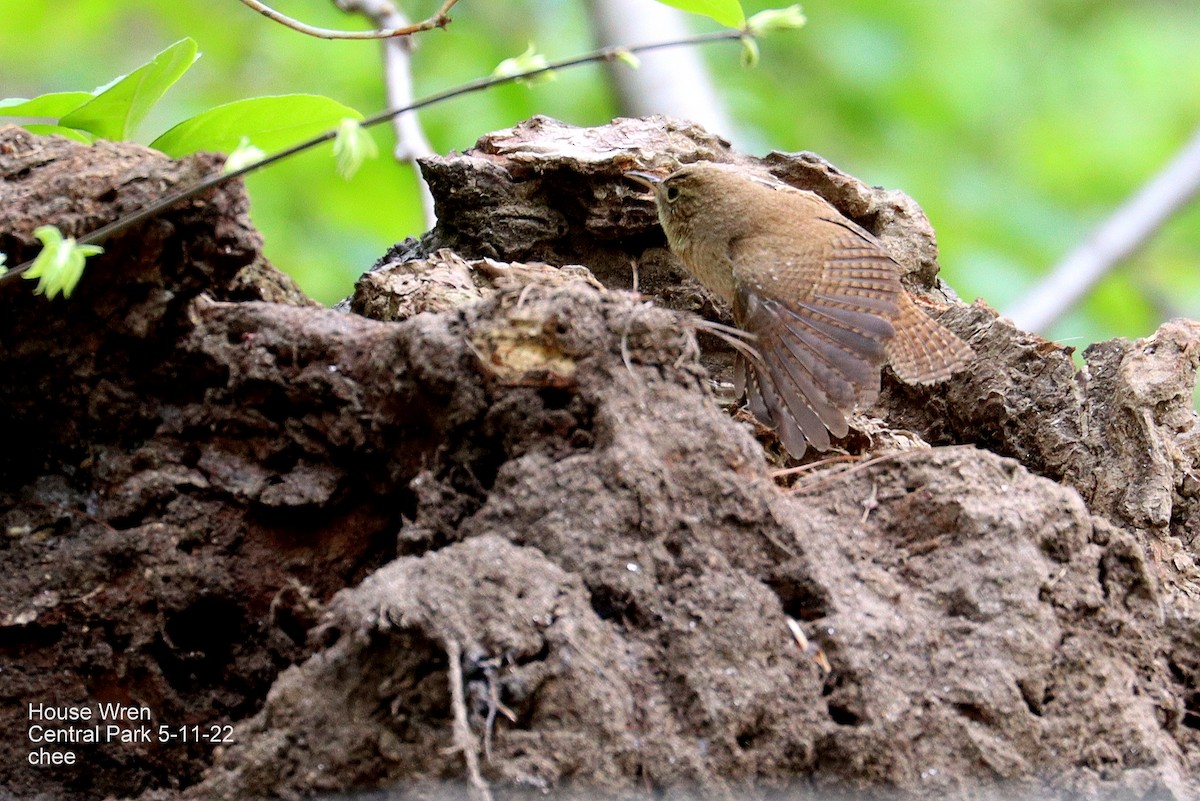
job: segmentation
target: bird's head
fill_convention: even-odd
[[[712,220],[715,212],[720,212],[728,200],[730,188],[735,188],[740,181],[724,167],[715,163],[700,162],[686,165],[665,177],[642,171],[625,172],[625,176],[649,189],[652,193],[662,226],[673,246],[693,236],[697,225],[703,225],[703,220]]]

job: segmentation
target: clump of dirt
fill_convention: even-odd
[[[0,415],[6,426],[0,453],[0,560],[5,580],[0,586],[0,723],[7,733],[0,758],[0,794],[12,797],[98,798],[195,783],[209,763],[212,745],[192,740],[157,743],[158,727],[225,726],[254,713],[280,670],[312,653],[305,637],[328,596],[394,557],[397,523],[413,496],[354,448],[354,430],[316,398],[341,391],[340,406],[357,390],[328,367],[348,360],[332,353],[318,366],[308,360],[335,343],[323,334],[312,352],[297,335],[259,336],[258,326],[204,328],[218,297],[283,316],[321,314],[348,321],[301,298],[288,279],[262,260],[241,187],[227,186],[109,241],[70,298],[50,302],[31,293],[33,282],[8,280],[0,288],[6,309],[0,320]],[[101,142],[90,147],[0,127],[0,243],[12,267],[37,252],[32,229],[47,222],[76,237],[221,168],[218,158],[202,156],[175,162],[139,146]],[[32,767],[29,704],[93,709],[101,703],[149,707],[154,716],[151,742],[79,745],[74,766]],[[311,416],[290,403],[312,398]],[[244,302],[268,296],[274,303]]]
[[[351,711],[333,732],[288,757],[375,785],[446,779],[464,772],[449,691],[439,685],[437,707],[421,714],[431,731],[412,732],[412,687],[369,667],[421,661],[427,668],[396,668],[441,684],[448,642],[467,653],[469,749],[488,734],[490,759],[481,757],[480,777],[497,785],[548,789],[572,782],[611,792],[640,788],[699,787],[722,797],[797,786],[816,790],[894,788],[914,794],[960,791],[1001,783],[1005,790],[1097,792],[1102,787],[1187,794],[1189,768],[1179,751],[1186,736],[1176,677],[1162,662],[1164,616],[1158,586],[1135,537],[1088,513],[1077,493],[1027,471],[1016,462],[968,447],[909,451],[788,497],[768,480],[749,432],[733,427],[696,391],[694,376],[654,376],[670,358],[645,358],[647,313],[629,299],[578,286],[549,294],[503,295],[464,311],[475,341],[492,342],[496,331],[540,332],[539,362],[525,377],[571,374],[574,383],[565,410],[537,402],[528,386],[510,403],[491,405],[485,430],[524,433],[452,472],[483,476],[480,497],[469,499],[429,473],[417,479],[424,499],[403,538],[411,555],[333,599],[323,652],[290,673],[194,797],[306,794],[328,786],[308,771],[276,771],[275,720],[291,731],[325,731],[327,711],[310,700],[333,684],[343,693],[327,703]],[[790,617],[828,660],[829,672],[790,634]],[[420,758],[391,740],[429,745]]]
[[[910,198],[865,186],[810,154],[752,161],[696,127],[659,118],[580,130],[543,118],[484,138],[473,152],[426,164],[442,223],[422,239],[396,247],[362,282],[351,307],[381,319],[298,304],[261,261],[238,188],[164,216],[150,234],[123,236],[61,307],[0,287],[15,311],[3,324],[0,404],[28,450],[0,460],[0,522],[4,522],[4,725],[25,732],[27,703],[143,702],[166,724],[234,724],[231,743],[88,749],[78,770],[26,768],[27,740],[5,743],[0,781],[16,797],[289,798],[386,787],[394,798],[433,797],[449,786],[478,797],[549,793],[726,797],[887,792],[902,797],[1194,798],[1200,769],[1200,619],[1194,595],[1197,423],[1189,404],[1197,360],[1195,324],[1171,322],[1148,340],[1095,345],[1079,373],[1063,348],[1011,328],[983,305],[964,306],[936,282],[936,247],[928,223]],[[948,385],[930,392],[892,380],[854,442],[858,459],[810,464],[789,490],[777,485],[756,432],[714,404],[704,364],[720,371],[723,352],[704,337],[701,358],[691,312],[720,313],[665,252],[650,206],[620,174],[699,158],[743,163],[817,190],[893,246],[912,283],[981,357]],[[130,188],[187,180],[217,165],[203,159],[174,163],[128,145],[90,149],[0,128],[0,236],[27,249],[29,221],[73,220],[33,206],[14,218],[18,183],[71,198],[107,197],[80,226],[109,221]],[[946,447],[884,451],[884,424]],[[668,309],[630,291],[634,264],[642,291],[663,289]],[[561,272],[522,261],[589,267],[609,290],[576,269]],[[68,177],[89,170],[116,193]],[[126,311],[153,324],[126,327]]]

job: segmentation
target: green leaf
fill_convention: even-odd
[[[31,133],[44,136],[53,135],[61,136],[89,145],[95,141],[95,137],[85,131],[56,125],[36,123],[32,123],[22,126]]]
[[[89,92],[59,92],[40,95],[32,99],[16,98],[0,99],[0,116],[13,117],[48,118],[59,118],[71,112],[93,98],[93,94]]]
[[[163,50],[149,62],[97,91],[96,96],[60,119],[60,125],[86,130],[98,137],[117,141],[128,139],[151,108],[174,83],[186,72],[199,56],[195,41],[186,37]]]
[[[355,110],[323,96],[298,94],[245,99],[218,106],[180,123],[152,142],[150,146],[176,158],[201,150],[232,153],[244,137],[251,139],[257,146],[268,152],[276,151],[335,128],[344,117],[361,121],[362,115]]]
[[[104,252],[102,247],[89,244],[77,244],[75,238],[64,238],[56,226],[44,225],[34,230],[34,234],[44,246],[25,275],[26,279],[38,279],[38,283],[34,290],[35,294],[45,293],[48,299],[52,299],[61,292],[64,297],[69,297],[82,276],[86,258]]]
[[[367,158],[375,158],[378,154],[378,149],[369,131],[363,128],[356,119],[345,118],[339,124],[333,150],[337,161],[337,172],[348,181],[358,170]]]
[[[722,25],[732,28],[740,28],[746,20],[741,4],[736,0],[658,0],[665,4],[686,11],[709,17]]]

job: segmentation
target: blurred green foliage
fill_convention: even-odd
[[[1125,198],[1166,162],[1200,122],[1200,7],[1192,0],[1041,0],[934,2],[926,0],[810,0],[802,5],[809,26],[763,39],[761,65],[752,71],[739,68],[737,43],[709,47],[704,54],[740,128],[733,135],[747,150],[813,150],[868,182],[902,189],[922,203],[939,233],[944,277],[968,300],[980,296],[999,309],[1008,306]],[[238,3],[154,2],[147,0],[0,0],[0,98],[91,87],[137,65],[184,35],[195,38],[205,56],[153,111],[141,130],[151,132],[220,104],[256,95],[315,92],[371,114],[385,105],[378,43],[311,39],[276,25]],[[297,277],[309,293],[326,302],[336,301],[390,244],[423,229],[412,172],[384,157],[370,161],[350,183],[336,177],[329,144],[249,178],[254,214],[271,260]],[[594,47],[583,6],[572,0],[462,1],[449,28],[420,35],[414,62],[418,97],[484,75],[532,42],[552,60]],[[1143,336],[1168,315],[1200,316],[1200,206],[1193,205],[1051,333],[1076,347],[1115,335]],[[421,113],[428,135],[438,152],[467,148],[482,134],[541,112],[580,125],[602,124],[618,113],[600,66],[559,73],[556,81],[532,87],[510,86],[453,101]],[[279,0],[277,8],[317,26],[366,28],[367,21],[340,13],[329,0]],[[437,0],[402,2],[413,19],[434,11]],[[374,129],[385,157],[392,145],[390,128]],[[782,3],[745,0],[747,14]],[[697,17],[697,31],[716,26]]]

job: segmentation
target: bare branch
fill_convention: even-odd
[[[382,39],[407,35],[436,28],[443,28],[451,22],[448,12],[459,0],[446,0],[436,13],[420,23],[371,31],[345,31],[314,27],[283,14],[257,0],[240,0],[244,4],[270,19],[307,35],[325,39]]]
[[[392,37],[383,42],[387,102],[389,108],[404,108],[413,102],[413,84],[411,68],[411,53],[416,44],[412,37],[400,38]],[[393,155],[398,162],[410,164],[416,170],[418,158],[434,155],[434,151],[426,136],[415,111],[397,114],[392,121],[396,144]],[[370,17],[379,29],[398,29],[408,25],[409,21],[390,0],[333,0],[339,8],[349,13],[361,13]],[[419,190],[424,220],[427,229],[436,225],[433,197],[424,181],[420,179]]]
[[[1145,244],[1153,234],[1200,191],[1200,128],[1173,159],[1108,218],[1079,246],[1062,260],[1045,279],[1005,313],[1019,328],[1042,333],[1081,301],[1101,279]]]

